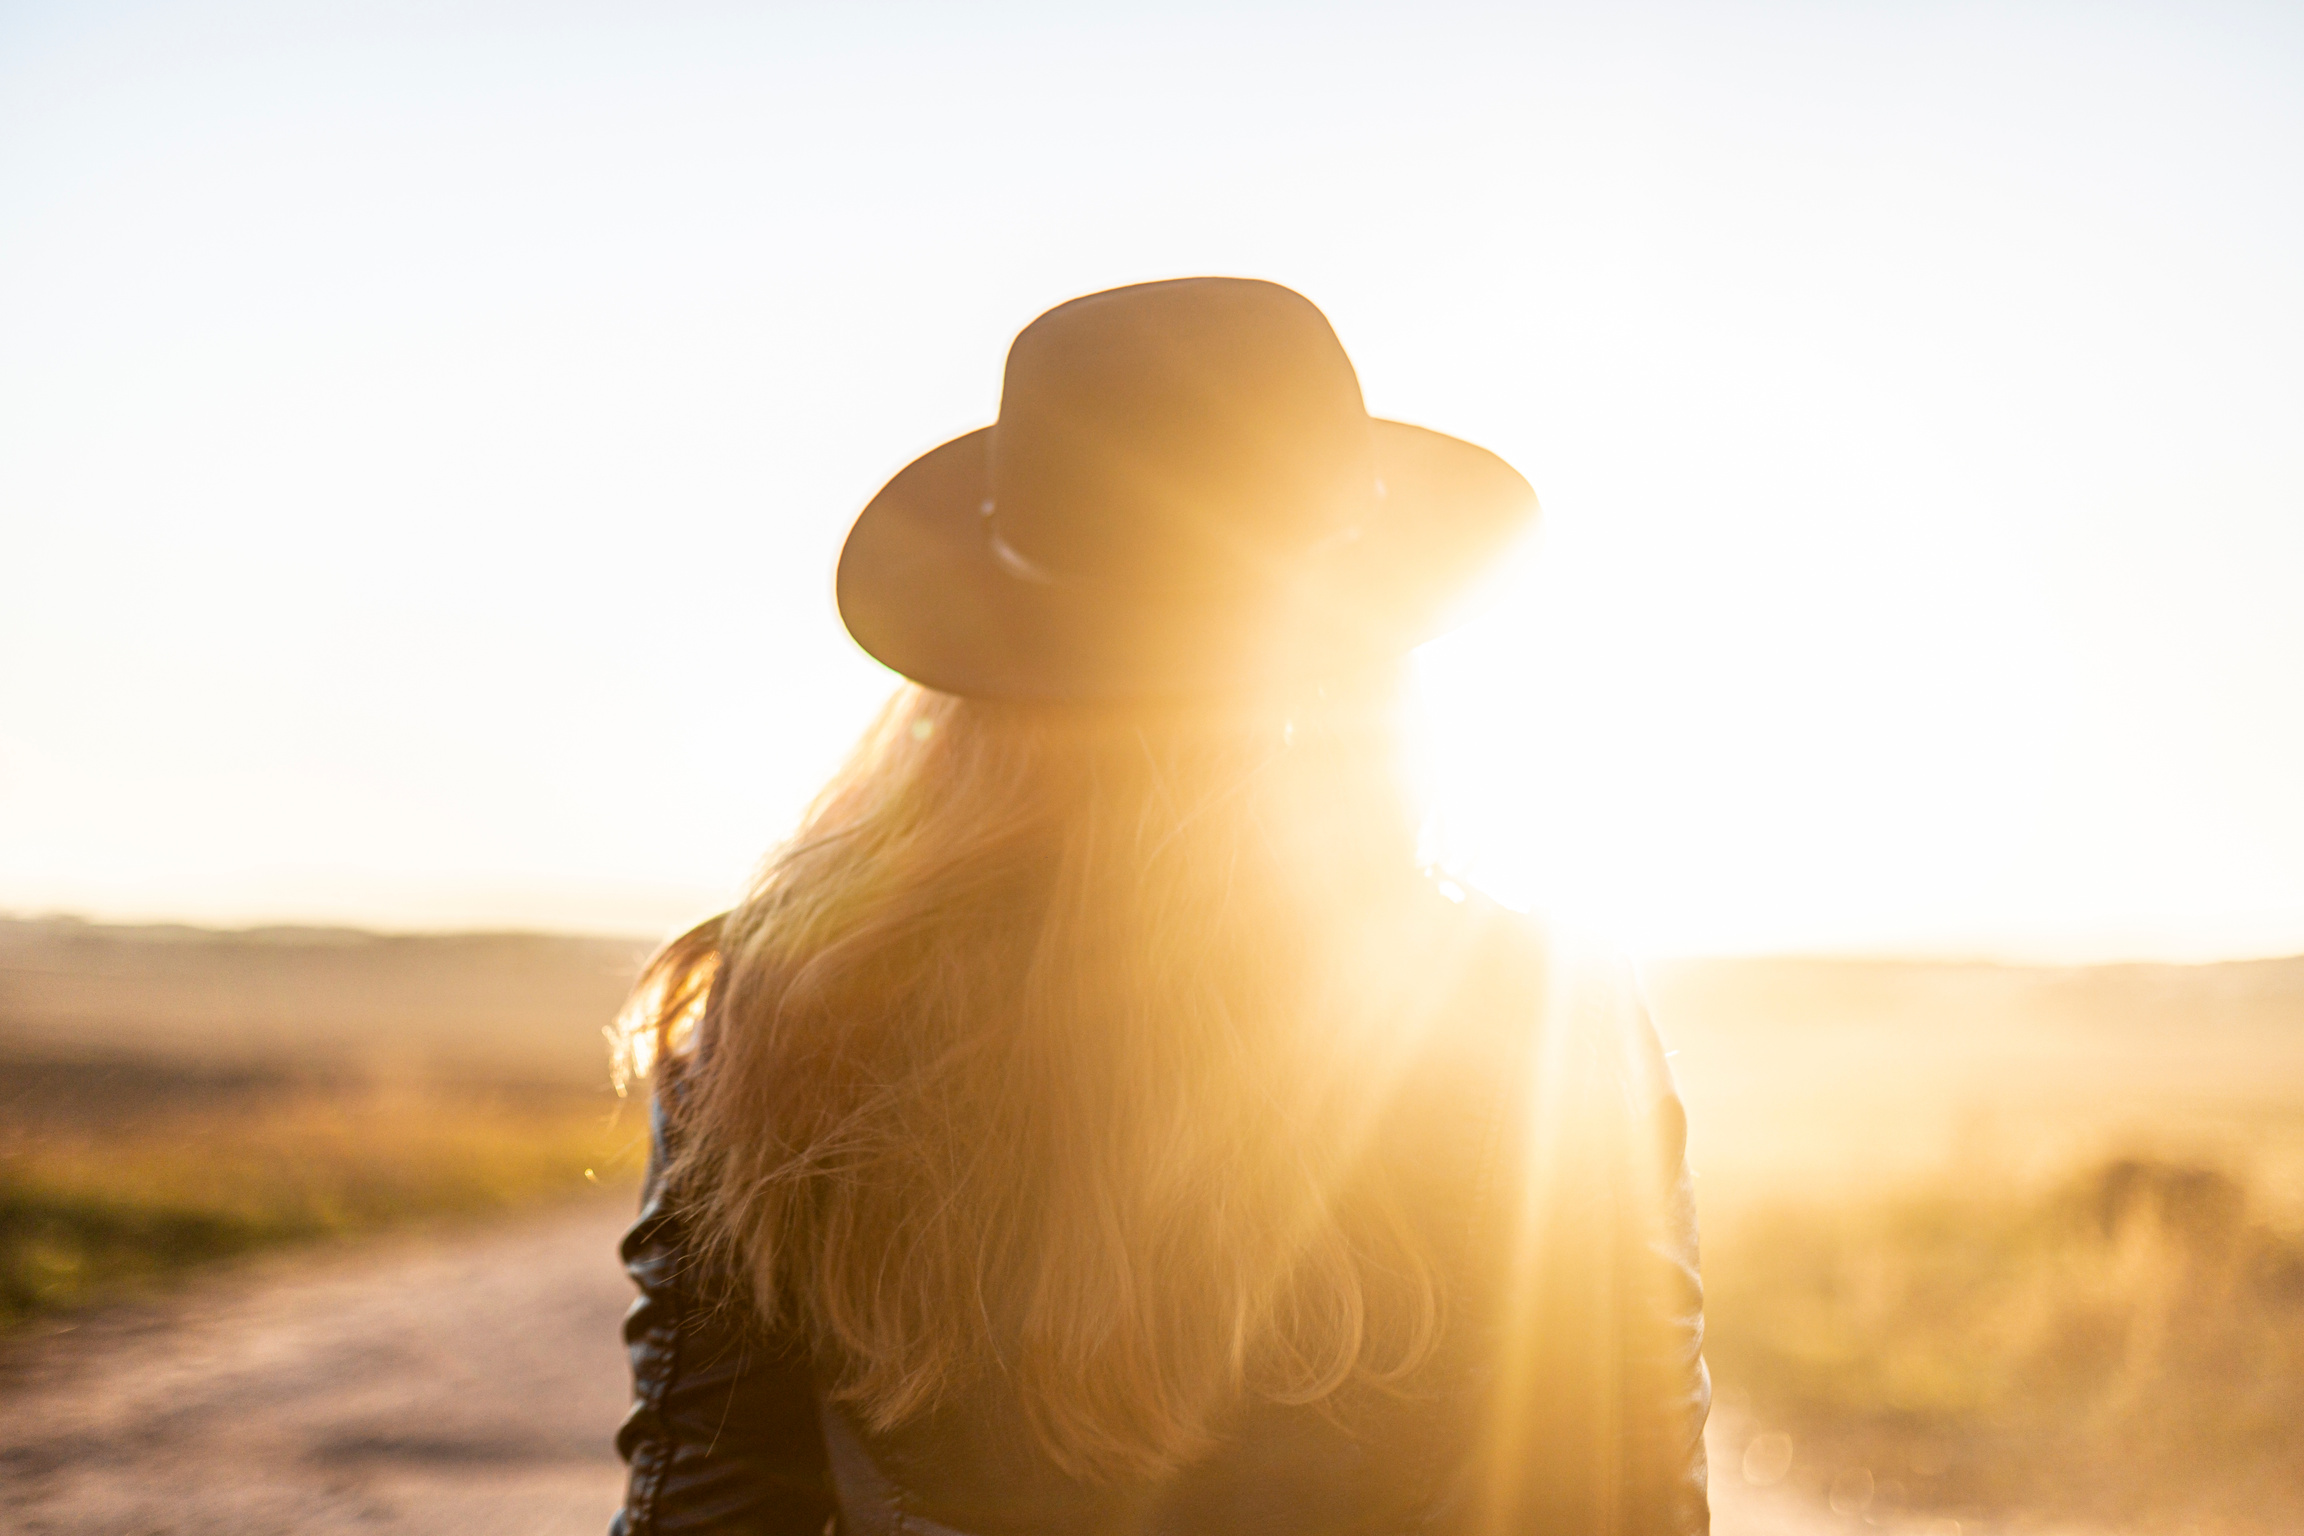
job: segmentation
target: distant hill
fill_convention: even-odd
[[[390,935],[311,927],[220,931],[174,926],[104,926],[66,919],[0,920],[0,1056],[54,1059],[131,1056],[201,1064],[448,1074],[575,1082],[603,1081],[607,1065],[603,1035],[651,945],[645,941],[508,933]]]
[[[1987,962],[1790,956],[1662,962],[1647,975],[1659,1014],[1701,1020],[1703,1027],[1820,1027],[1906,1023],[1940,1033],[1997,1028],[2019,1013],[2033,1025],[2081,1027],[2099,1040],[2108,1033],[2267,1029],[2277,1031],[2304,1027],[2304,956],[2204,964],[2123,963],[2075,966],[2020,965]]]
[[[2012,1180],[2068,1157],[2122,1148],[2279,1166],[2267,1187],[2304,1189],[2304,957],[2201,965],[2121,964],[2070,967],[1826,958],[1699,960],[1652,967],[1650,999],[1689,1105],[1698,1165],[1723,1175],[1714,1187],[1783,1187],[1795,1173],[1815,1185],[1967,1159],[1979,1180]]]
[[[2304,1101],[2304,958],[2206,965],[2015,966],[1979,963],[1794,957],[1674,962],[1650,968],[1651,1000],[1696,1116],[1730,1144],[1762,1145],[1772,1127],[1851,1117],[1877,1134],[1912,1105],[1940,1124],[1948,1109],[2037,1114],[2085,1108],[2090,1119],[2183,1102],[2223,1115],[2246,1106]],[[518,933],[387,935],[313,927],[223,931],[171,926],[124,927],[54,920],[0,920],[0,1059],[136,1058],[203,1068],[294,1067],[472,1075],[576,1083],[601,1082],[607,1062],[602,1035],[650,947],[649,942]]]

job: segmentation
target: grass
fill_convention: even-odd
[[[1853,1520],[1908,1514],[1992,1525],[2013,1511],[2122,1529],[2245,1536],[2304,1525],[2304,960],[2198,967],[2047,968],[1842,961],[1693,962],[1658,974],[1654,997],[1692,1113],[1722,1424],[1737,1430],[1716,1475],[1804,1485]],[[506,935],[398,939],[311,933],[224,935],[0,922],[0,1038],[19,1059],[84,1048],[118,1053],[103,1064],[0,1059],[0,1326],[151,1285],[239,1253],[556,1200],[636,1173],[644,1116],[604,1092],[598,1031],[630,977],[633,947]],[[2118,1146],[2188,1150],[2112,1157]]]
[[[2212,1536],[2304,1531],[2304,961],[2297,959],[2200,966],[2045,967],[1799,959],[1699,962],[1657,969],[1651,993],[1687,1098],[1705,1239],[1710,1344],[1727,1444],[1717,1476],[1801,1485],[1852,1518],[1997,1529],[2016,1517],[2093,1529]]]
[[[206,1074],[124,1064],[16,1064],[6,1071],[15,1088],[0,1141],[0,1327],[147,1287],[193,1268],[265,1247],[368,1233],[413,1221],[501,1212],[631,1178],[645,1118],[607,1093],[565,1087],[312,1079],[250,1073]]]
[[[2023,1192],[1964,1176],[1886,1196],[1759,1204],[1715,1222],[1708,1260],[1713,1362],[1733,1417],[1756,1430],[1741,1461],[1718,1475],[1804,1482],[1845,1513],[1930,1512],[1962,1516],[2021,1507],[2130,1528],[2249,1533],[2304,1529],[2304,1235],[2283,1227],[2247,1180],[2214,1166],[2152,1155],[2101,1159]]]

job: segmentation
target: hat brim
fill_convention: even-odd
[[[1131,594],[1023,576],[996,558],[980,509],[989,493],[990,427],[969,433],[922,455],[893,478],[860,514],[843,547],[836,578],[838,610],[850,634],[874,659],[927,688],[963,695],[1019,700],[1111,702],[1233,695],[1354,671],[1403,653],[1448,628],[1452,605],[1469,581],[1533,521],[1538,502],[1526,480],[1495,454],[1437,432],[1379,419],[1371,421],[1384,501],[1358,536],[1309,558],[1280,601],[1243,613],[1240,606]]]

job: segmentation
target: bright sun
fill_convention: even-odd
[[[1418,652],[1410,708],[1411,771],[1427,806],[1430,854],[1459,878],[1512,906],[1535,909],[1643,952],[1872,948],[1917,942],[1976,943],[1961,926],[1988,912],[1993,884],[2025,853],[2052,771],[2057,723],[2037,685],[2053,648],[2014,601],[1969,606],[2016,619],[1955,625],[1913,610],[1913,593],[1972,597],[1984,565],[1951,555],[1893,589],[1850,598],[1828,587],[1822,565],[1805,587],[1778,572],[1775,591],[1795,590],[1802,606],[1793,614],[1708,592],[1665,562],[1639,560],[1565,518],[1499,569],[1465,627]],[[1732,592],[1747,573],[1723,569],[1718,586]]]

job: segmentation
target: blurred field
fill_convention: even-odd
[[[2075,968],[1769,959],[1659,966],[1648,980],[1691,1109],[1723,1430],[1717,1478],[1803,1494],[1849,1521],[1944,1533],[2003,1529],[2011,1512],[2119,1530],[2255,1533],[2304,1529],[2304,962]],[[639,944],[512,935],[393,938],[300,929],[247,934],[0,921],[0,1324],[146,1283],[261,1246],[541,1204],[636,1172],[643,1116],[608,1092],[601,1034],[642,954]]]
[[[0,1056],[71,1059],[133,1057],[209,1070],[221,1065],[274,1071],[315,1070],[430,1080],[479,1079],[594,1087],[602,1080],[602,1027],[612,1018],[649,945],[633,941],[526,934],[381,935],[345,930],[294,928],[222,932],[174,926],[108,927],[67,920],[0,921]]]
[[[110,929],[54,923],[0,923],[0,1325],[150,1285],[185,1269],[269,1246],[512,1210],[632,1177],[645,1116],[608,1090],[602,1034],[640,954],[638,945],[514,935],[400,939],[305,929],[225,935],[182,929]]]
[[[1722,962],[1660,969],[1651,990],[1688,1097],[1704,1219],[1713,1362],[1724,1408],[1746,1444],[1716,1475],[1803,1486],[1850,1518],[1937,1516],[1977,1523],[2010,1508],[2089,1521],[2114,1530],[2267,1532],[2304,1530],[2304,960],[2193,967],[2125,966],[2072,970],[1822,961]]]

